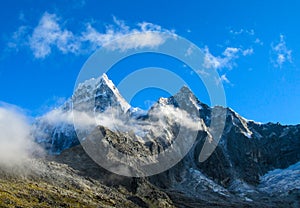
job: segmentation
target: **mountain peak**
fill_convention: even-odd
[[[178,93],[176,94],[184,94],[188,95],[193,94],[193,93],[189,87],[185,85],[183,85],[180,89]]]
[[[184,85],[180,88],[180,91],[183,91],[192,92],[188,86]]]
[[[112,82],[104,72],[102,75],[96,78],[93,77],[82,82],[78,84],[78,86],[75,91],[81,90],[83,88],[88,88],[92,87],[93,88],[100,84],[104,84],[114,86],[114,84]]]
[[[109,79],[106,73],[103,73],[102,76],[99,77],[105,80],[109,80]]]
[[[131,106],[127,103],[127,102],[122,96],[119,91],[115,86],[113,82],[109,79],[107,75],[105,73],[100,77],[99,78],[99,82],[96,84],[95,89],[95,97],[96,105],[99,104],[100,111],[104,111],[108,106],[118,106],[125,112],[129,110]]]
[[[101,84],[105,84],[109,86],[110,88],[114,89],[116,88],[114,84],[108,77],[104,72],[101,76],[96,79],[97,81],[97,85]]]
[[[92,78],[81,83],[78,86],[74,92],[72,99],[74,104],[78,104],[83,103],[82,109],[85,110],[85,103],[90,103],[94,105],[95,109],[102,112],[109,107],[118,106],[125,112],[131,107],[127,102],[122,96],[117,89],[114,84],[108,77],[104,72],[100,77],[96,78]],[[91,106],[88,107],[91,108]],[[91,110],[93,109],[88,109]]]
[[[180,90],[174,95],[175,100],[183,102],[186,102],[187,100],[194,101],[192,102],[197,101],[197,99],[193,92],[192,92],[190,88],[185,85],[183,86],[182,86]]]

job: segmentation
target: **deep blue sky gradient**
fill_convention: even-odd
[[[74,1],[26,1],[7,1],[0,6],[0,22],[1,26],[0,47],[1,52],[0,61],[0,100],[9,103],[17,105],[28,110],[30,115],[40,115],[60,103],[65,99],[71,96],[77,75],[86,60],[92,52],[77,55],[69,53],[63,54],[53,47],[51,54],[43,59],[36,59],[29,48],[22,40],[16,50],[7,46],[12,39],[12,35],[22,25],[28,26],[29,33],[34,29],[45,12],[57,15],[61,25],[76,34],[80,34],[84,30],[86,23],[90,23],[99,31],[104,32],[105,26],[113,23],[113,16],[124,21],[129,26],[133,27],[138,23],[144,21],[159,25],[163,28],[170,30],[175,30],[176,34],[186,38],[193,42],[201,48],[208,47],[210,52],[215,56],[222,56],[222,52],[228,47],[246,48],[253,48],[253,54],[245,57],[241,55],[236,59],[233,67],[219,69],[220,75],[226,75],[230,83],[224,83],[228,106],[247,118],[262,122],[272,121],[287,124],[300,123],[300,28],[300,1],[247,1],[232,0],[222,1],[165,1],[161,0],[143,1]],[[272,47],[280,42],[280,35],[284,36],[287,49],[291,50],[292,60],[284,62],[280,67],[275,67]],[[139,94],[132,104],[144,107],[149,105],[149,101],[167,94],[158,90],[153,90],[149,96],[150,91],[145,90]],[[131,70],[135,67],[148,66],[151,62],[145,58],[137,61],[129,61],[132,68],[125,70]],[[204,89],[201,84],[193,83],[199,87],[197,95],[202,102],[210,102]],[[156,59],[157,63],[164,67],[168,65],[179,70],[182,65],[164,60]],[[118,83],[126,72],[112,74],[113,81]],[[126,65],[126,60],[118,66],[123,69]],[[255,43],[256,39],[260,39],[260,43]],[[252,30],[254,34],[250,34]]]

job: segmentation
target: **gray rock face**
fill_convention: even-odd
[[[300,160],[300,142],[299,125],[295,126],[283,126],[279,124],[274,124],[270,123],[266,124],[259,124],[251,121],[247,122],[242,118],[228,108],[227,120],[224,133],[220,143],[211,157],[203,163],[199,163],[197,166],[209,176],[225,186],[229,186],[234,180],[239,179],[253,185],[257,185],[261,176],[267,173],[268,171],[279,168],[286,168]],[[197,150],[194,154],[198,154]]]
[[[73,123],[70,122],[64,119],[61,120],[56,118],[60,116],[63,112],[65,115],[70,114],[71,110],[71,102],[67,101],[65,104],[58,109],[56,109],[43,117],[37,118],[32,127],[32,133],[38,143],[46,149],[49,153],[54,154],[58,154],[65,149],[79,144]]]
[[[158,118],[152,115],[162,114],[168,106],[177,109],[186,111],[193,117],[197,117],[202,126],[198,131],[194,145],[184,158],[172,168],[160,174],[148,178],[152,183],[171,192],[173,196],[182,196],[196,200],[203,200],[203,192],[210,192],[209,198],[228,198],[236,203],[241,200],[260,200],[263,195],[257,188],[262,177],[268,172],[278,168],[284,169],[300,161],[300,125],[283,125],[271,123],[261,124],[246,120],[229,108],[217,107],[210,107],[200,102],[188,88],[184,87],[175,95],[169,98],[162,98],[147,112],[142,115],[132,111],[129,104],[125,101],[109,79],[105,75],[100,78],[87,81],[78,87],[73,96],[66,104],[57,110],[67,116],[71,111],[71,104],[76,103],[78,108],[98,113],[104,112],[109,108],[115,108],[136,124],[144,126],[155,122]],[[146,137],[140,134],[136,135],[132,132],[114,132],[114,130],[103,127],[96,127],[109,134],[109,142],[117,147],[122,152],[134,155],[142,156],[159,153],[171,145],[179,130],[176,122],[169,118],[164,117],[164,133],[158,136],[155,127],[146,132]],[[38,142],[42,144],[52,153],[59,153],[64,150],[79,144],[72,122],[64,120],[60,122],[52,122],[47,115],[38,119],[34,125],[35,133]],[[210,127],[212,120],[212,112],[218,108],[227,113],[225,127],[221,139],[212,155],[202,163],[198,159],[205,140],[213,136]],[[147,139],[145,143],[136,145],[133,141],[137,141],[137,138]],[[132,142],[122,142],[122,138]],[[291,193],[299,193],[290,189]]]
[[[123,98],[112,82],[108,79],[106,75],[104,75],[96,79],[87,80],[87,81],[79,85],[72,97],[68,100],[60,107],[36,119],[36,121],[33,125],[33,134],[35,135],[37,142],[44,146],[46,150],[53,154],[58,154],[63,150],[79,144],[79,142],[75,130],[73,122],[72,108],[76,110],[93,113],[96,112],[103,112],[110,107],[122,112],[127,112],[130,106]]]

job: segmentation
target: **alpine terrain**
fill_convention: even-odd
[[[100,77],[91,79],[79,84],[73,95],[61,106],[36,119],[32,126],[32,134],[36,141],[44,150],[45,154],[35,154],[31,160],[14,169],[1,167],[0,178],[0,207],[300,207],[300,125],[282,125],[278,123],[258,123],[244,118],[231,109],[219,106],[211,107],[199,101],[185,85],[174,95],[168,98],[161,98],[146,112],[127,103],[110,79],[105,74]],[[126,169],[123,175],[137,171],[136,177],[128,177],[106,170],[111,168],[107,162],[105,169],[96,163],[104,161],[126,165],[115,153],[88,142],[98,140],[101,147],[112,146],[121,153],[146,161],[152,159],[146,156],[153,156],[167,150],[178,139],[183,139],[187,152],[175,151],[174,164],[169,167],[167,162],[165,171],[157,174],[152,168],[154,174],[147,175],[147,171]],[[204,161],[199,160],[202,148],[206,141],[214,141],[214,134],[211,124],[224,117],[224,128],[221,138],[212,154]],[[91,158],[85,151],[87,146],[96,154],[101,154],[101,158]],[[188,148],[188,141],[192,141],[190,148]]]

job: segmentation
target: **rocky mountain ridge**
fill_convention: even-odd
[[[153,129],[147,129],[146,134],[144,126],[153,124],[152,120],[157,120],[156,115],[167,109],[188,109],[202,126],[197,131],[197,137],[190,150],[182,160],[172,168],[157,175],[146,178],[146,180],[168,193],[171,198],[180,204],[179,198],[192,200],[196,204],[202,201],[210,202],[215,200],[216,204],[223,204],[222,200],[229,200],[233,204],[244,203],[248,206],[260,204],[276,203],[270,198],[270,194],[282,197],[279,201],[287,200],[292,206],[300,206],[299,193],[300,188],[298,183],[288,186],[283,194],[281,187],[270,183],[268,175],[275,169],[288,169],[300,160],[300,125],[283,125],[271,123],[262,124],[246,120],[231,109],[220,107],[210,107],[199,101],[187,87],[183,87],[177,94],[168,98],[162,98],[146,113],[139,113],[124,100],[111,81],[105,75],[97,79],[89,80],[79,86],[73,97],[64,104],[60,109],[55,109],[66,116],[71,110],[72,103],[91,103],[77,106],[81,109],[102,113],[107,110],[116,108],[130,120],[133,119],[134,124],[142,124],[142,131],[126,132],[99,126],[95,127],[106,133],[105,139],[127,153],[145,155],[157,153],[165,149],[172,144],[172,140],[178,133],[178,128],[175,117],[164,114],[165,131],[158,135]],[[37,141],[52,153],[61,154],[57,157],[63,157],[66,150],[70,155],[77,156],[72,153],[79,143],[73,124],[64,118],[60,123],[50,122],[48,116],[39,118],[35,124],[35,132],[40,132],[44,134],[36,134]],[[210,158],[201,163],[198,158],[205,141],[211,137],[210,125],[214,116],[219,117],[212,112],[217,109],[225,115],[225,127],[221,138]],[[147,142],[143,143],[136,149],[135,143],[126,142],[120,144],[120,138],[127,138],[127,141],[136,141],[137,137],[145,139],[144,135],[148,135]],[[280,181],[280,171],[276,172],[276,182]],[[98,133],[94,130],[93,137],[97,137]],[[290,172],[283,171],[285,175]],[[300,180],[300,176],[295,178]]]

